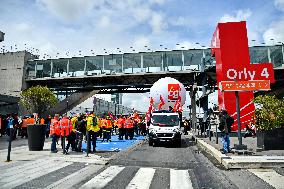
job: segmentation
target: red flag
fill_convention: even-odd
[[[181,102],[181,97],[179,96],[174,106],[173,111],[176,111],[174,112],[178,111],[182,111]]]
[[[165,103],[164,100],[160,94],[160,104],[158,106],[159,111]]]
[[[154,101],[152,97],[150,97],[150,102],[148,110],[149,114],[150,113],[152,112],[153,108]]]

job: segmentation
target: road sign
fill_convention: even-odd
[[[224,92],[225,91],[263,91],[270,90],[270,80],[251,80],[247,81],[221,81],[219,84],[219,86],[220,90]]]

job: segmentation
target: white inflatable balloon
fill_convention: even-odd
[[[160,96],[162,97],[165,103],[162,107],[161,109],[164,110],[168,110],[169,106],[174,107],[175,104],[178,99],[179,95],[181,99],[181,106],[185,104],[186,98],[186,91],[184,85],[177,80],[173,78],[169,77],[165,77],[160,79],[156,82],[153,85],[150,90],[150,94],[149,98],[153,97],[154,103],[154,109],[158,109],[158,107],[161,101]]]

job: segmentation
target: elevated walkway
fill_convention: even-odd
[[[67,112],[83,102],[89,98],[93,96],[100,91],[95,90],[90,92],[89,91],[81,92],[76,92],[69,96],[65,99],[59,102],[56,107],[52,108],[50,111],[46,112],[45,116],[50,115],[58,114],[62,114]]]

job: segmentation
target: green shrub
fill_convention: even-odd
[[[270,96],[264,95],[265,96],[259,95],[261,96],[258,96],[253,100],[256,106],[255,114],[256,118],[256,126],[258,130],[271,130],[276,128],[280,128],[284,126],[284,100],[282,99],[278,99],[274,96]]]
[[[20,103],[31,113],[38,113],[39,117],[40,116],[46,111],[55,106],[58,102],[57,98],[55,96],[52,91],[48,88],[43,86],[39,86],[39,85],[27,89],[23,91],[22,90]]]

